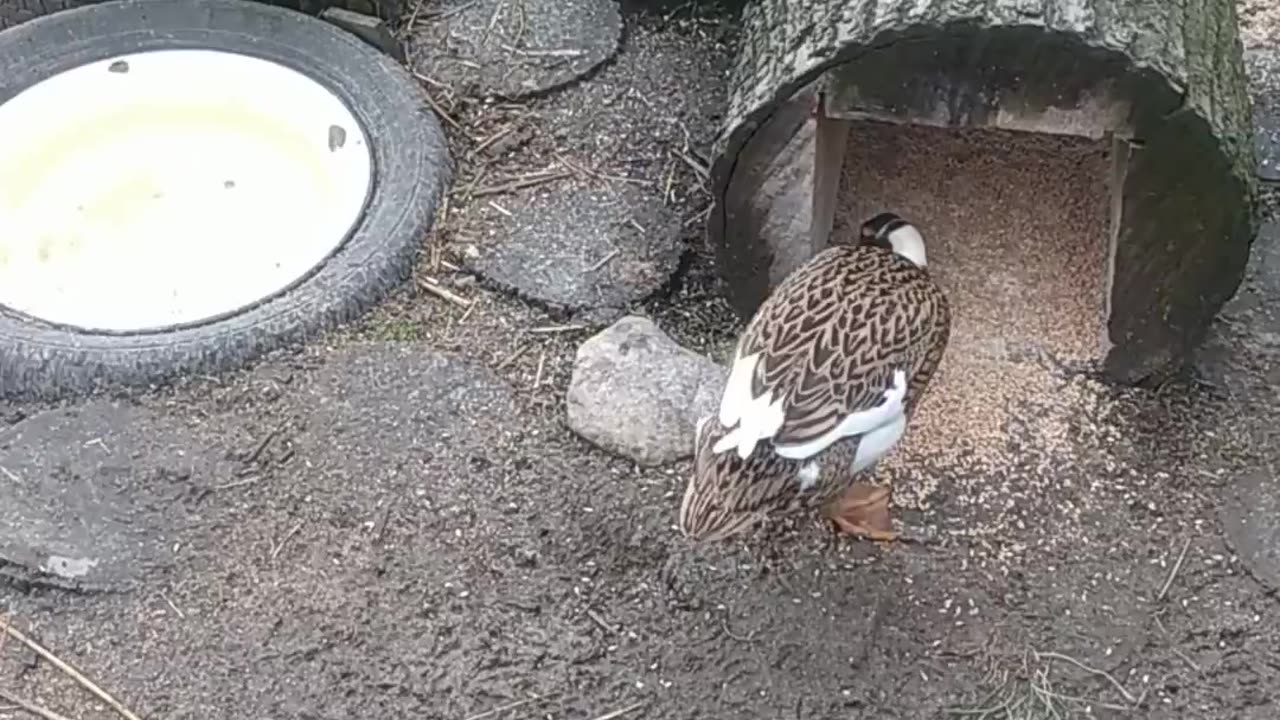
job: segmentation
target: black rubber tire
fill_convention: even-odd
[[[94,3],[96,0],[0,0],[0,31],[38,17],[50,14],[71,8]]]
[[[298,12],[246,0],[113,0],[43,16],[0,33],[0,105],[37,81],[63,70],[125,52],[178,47],[199,47],[252,54],[304,71],[336,92],[365,126],[374,160],[375,182],[363,221],[328,261],[286,291],[237,314],[200,325],[149,334],[101,334],[54,326],[0,307],[0,399],[48,400],[93,392],[106,387],[158,385],[183,374],[214,374],[243,366],[271,350],[303,342],[364,312],[409,276],[454,171],[442,129],[416,80],[394,61],[343,30]]]
[[[392,27],[397,27],[404,8],[404,0],[260,0],[317,15],[326,8],[336,6],[380,17]],[[35,18],[68,9],[97,3],[105,0],[0,0],[0,31]]]

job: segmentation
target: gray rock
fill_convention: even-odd
[[[632,459],[643,465],[654,466],[691,456],[694,427],[699,417],[715,412],[728,370],[677,344],[647,319],[629,315],[585,342],[578,351],[567,396],[568,422],[573,431],[603,449]]]
[[[501,96],[514,99],[552,90],[583,77],[618,52],[623,24],[616,0],[608,0],[447,0],[432,6],[432,11],[410,34],[414,69],[464,94]]]
[[[510,215],[492,218],[504,227],[467,257],[468,267],[492,283],[528,299],[564,310],[623,306],[645,298],[663,285],[677,268],[682,250],[679,219],[669,208],[643,190],[632,185],[564,184],[542,191],[499,200]]]
[[[116,591],[130,589],[149,572],[169,565],[181,518],[175,517],[175,499],[187,493],[194,466],[216,471],[220,458],[199,456],[180,423],[166,416],[140,408],[106,402],[95,402],[70,410],[54,410],[34,415],[0,432],[0,578],[16,584],[84,591]]]

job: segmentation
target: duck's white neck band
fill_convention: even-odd
[[[926,266],[927,260],[924,240],[920,232],[913,226],[908,224],[897,228],[888,233],[887,239],[894,252],[922,268]]]

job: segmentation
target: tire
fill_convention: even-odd
[[[84,5],[92,4],[95,0],[1,0],[0,5],[0,31],[41,16]]]
[[[326,8],[335,6],[380,17],[394,27],[398,25],[400,16],[404,10],[404,0],[264,0],[271,3],[317,15]],[[68,9],[93,4],[104,0],[0,0],[0,31],[38,17]]]
[[[70,68],[125,53],[178,47],[218,49],[272,60],[308,74],[341,97],[365,127],[373,162],[373,186],[362,220],[329,259],[286,290],[229,317],[157,333],[99,334],[47,324],[0,306],[0,398],[12,400],[50,400],[114,387],[158,385],[184,374],[214,374],[240,368],[272,350],[301,343],[362,314],[408,278],[452,176],[452,163],[442,130],[419,85],[401,66],[349,33],[298,12],[246,0],[114,0],[47,15],[0,32],[0,105],[33,83]]]

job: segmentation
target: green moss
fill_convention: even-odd
[[[392,318],[373,318],[363,333],[361,333],[363,339],[387,342],[416,342],[426,339],[422,324],[401,318],[390,317]]]

